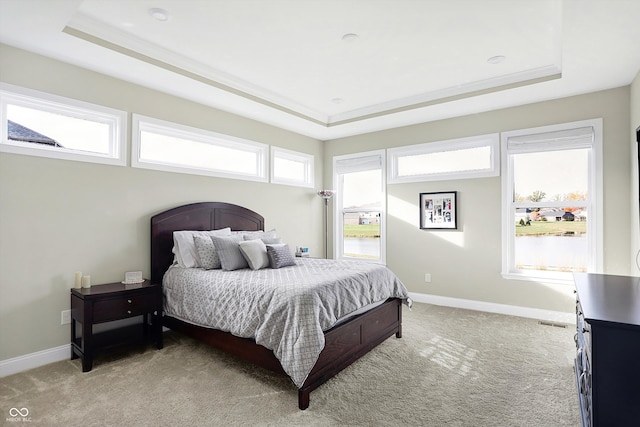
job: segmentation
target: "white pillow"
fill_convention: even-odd
[[[250,240],[242,241],[238,243],[241,252],[252,270],[258,270],[269,266],[269,259],[267,255],[267,249],[265,243],[260,239]]]
[[[173,231],[173,237],[174,243],[173,252],[175,255],[175,260],[181,267],[190,268],[200,267],[194,240],[194,235],[206,237],[217,236],[227,236],[231,235],[231,229],[228,227],[223,229],[207,231],[195,231],[191,230],[179,231]]]
[[[246,240],[261,238],[276,238],[278,237],[275,229],[267,231],[233,231],[232,234],[242,235]]]

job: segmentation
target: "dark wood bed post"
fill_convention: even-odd
[[[402,338],[402,304],[399,304],[398,307],[398,326],[396,334],[395,333],[396,338]]]
[[[301,410],[307,409],[310,403],[310,393],[335,375],[394,334],[401,339],[402,301],[396,298],[390,298],[386,302],[339,325],[325,332],[325,346],[303,386],[298,389],[298,405]],[[162,283],[163,275],[173,262],[173,231],[188,230],[210,230],[228,227],[235,231],[255,231],[264,230],[264,217],[246,208],[232,204],[217,202],[204,202],[180,206],[155,215],[151,219],[151,280],[155,283]],[[272,371],[284,374],[284,370],[272,351],[249,339],[237,337],[229,333],[190,324],[168,316],[163,316],[163,325],[171,329],[218,348],[256,365]]]

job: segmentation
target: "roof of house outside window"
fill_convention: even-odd
[[[12,121],[8,120],[8,139],[10,140],[43,144],[56,147],[63,147],[53,139]]]

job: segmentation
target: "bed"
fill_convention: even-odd
[[[310,393],[332,377],[394,334],[399,339],[402,335],[402,303],[411,304],[402,283],[394,283],[394,295],[343,316],[350,308],[337,309],[334,317],[339,317],[333,326],[320,330],[322,344],[318,349],[318,355],[311,355],[311,364],[301,373],[293,373],[290,360],[283,356],[283,351],[296,357],[296,352],[290,349],[266,344],[262,336],[245,336],[232,328],[213,328],[198,318],[191,318],[188,313],[190,309],[180,310],[182,302],[178,300],[181,295],[195,286],[192,282],[205,282],[221,275],[230,278],[234,272],[201,271],[195,268],[182,269],[174,264],[174,231],[188,230],[203,231],[229,228],[234,232],[264,232],[264,219],[260,214],[241,206],[219,202],[201,202],[177,207],[154,215],[151,219],[151,280],[155,283],[163,283],[165,300],[164,326],[204,342],[261,367],[289,376],[298,388],[298,405],[301,410],[307,409],[310,402]],[[254,275],[293,274],[296,268],[305,269],[308,277],[314,277],[317,270],[330,270],[330,263],[340,263],[332,260],[295,259],[298,267],[287,267],[273,271],[265,269],[255,271],[251,269],[239,270],[240,281],[233,286],[241,292],[244,282],[254,281]],[[360,277],[372,275],[368,269],[371,263],[359,263],[362,270],[355,274]],[[280,323],[305,323],[303,318],[277,320]],[[205,317],[209,316],[198,308],[192,311]],[[328,321],[329,326],[335,320],[332,316]],[[215,296],[200,299],[214,300]]]

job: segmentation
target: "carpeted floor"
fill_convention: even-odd
[[[0,421],[13,426],[25,424],[9,418],[10,408],[29,408],[30,425],[63,426],[473,426],[553,426],[580,426],[573,370],[574,326],[565,328],[541,325],[535,320],[415,303],[412,310],[404,309],[403,339],[391,338],[311,394],[310,408],[304,412],[297,409],[297,390],[288,379],[238,361],[216,350],[171,332],[165,333],[165,349],[148,348],[96,359],[92,372],[82,374],[79,360],[60,362],[0,379]]]

